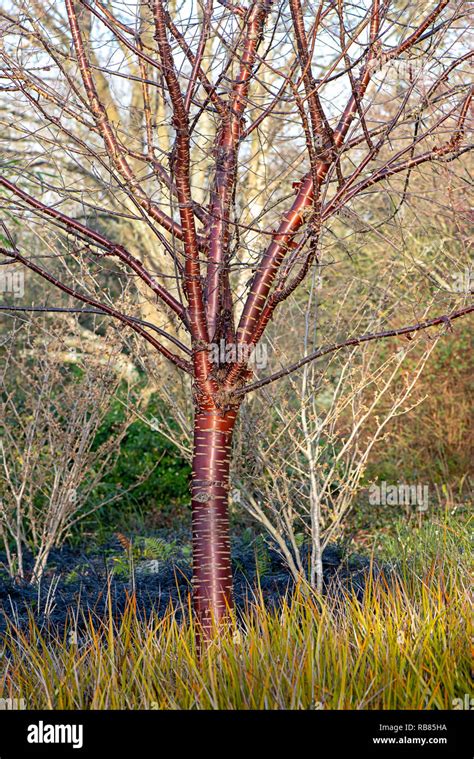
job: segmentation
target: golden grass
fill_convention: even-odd
[[[32,622],[25,633],[9,628],[0,662],[0,692],[4,698],[24,698],[28,709],[309,709],[451,709],[453,699],[471,691],[469,638],[470,603],[467,576],[457,560],[451,563],[447,557],[433,560],[421,576],[404,572],[404,576],[388,584],[383,577],[370,582],[362,602],[349,592],[337,600],[318,598],[299,591],[278,610],[267,610],[258,598],[238,625],[234,620],[228,632],[210,646],[202,658],[197,657],[195,634],[190,622],[178,623],[171,612],[161,619],[154,617],[145,622],[137,612],[133,597],[121,619],[114,619],[110,611],[106,621],[89,618],[76,644],[67,630],[63,639],[48,640]]]

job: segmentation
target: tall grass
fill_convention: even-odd
[[[114,619],[110,609],[106,621],[89,616],[76,642],[69,629],[60,640],[45,637],[32,621],[26,632],[9,627],[0,661],[0,694],[6,698],[25,698],[27,708],[80,709],[451,709],[453,699],[471,692],[469,638],[470,607],[466,569],[458,560],[437,556],[420,574],[403,569],[403,574],[389,583],[382,577],[370,581],[362,601],[349,592],[332,599],[311,597],[299,590],[277,610],[268,610],[258,596],[238,624],[235,619],[227,634],[210,646],[201,658],[197,656],[195,635],[191,621],[178,623],[171,611],[162,619],[153,616],[144,622],[132,596],[121,619]]]

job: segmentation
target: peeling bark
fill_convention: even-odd
[[[222,621],[232,607],[232,579],[228,511],[229,472],[232,436],[237,415],[236,409],[224,412],[212,408],[197,411],[194,424],[194,445],[191,488],[192,494],[194,606],[198,619],[206,634]]]

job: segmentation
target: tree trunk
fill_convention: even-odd
[[[224,413],[213,409],[196,411],[194,423],[194,442],[191,489],[192,493],[194,608],[197,620],[206,636],[210,636],[214,628],[220,624],[232,607],[232,579],[228,511],[229,474],[232,436],[238,411],[233,409]]]

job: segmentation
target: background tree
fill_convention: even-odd
[[[383,187],[393,203],[387,220],[401,211],[414,176],[434,162],[446,168],[471,148],[466,137],[472,89],[466,80],[471,56],[464,41],[467,24],[465,4],[444,0],[438,3],[363,2],[357,6],[342,1],[317,3],[252,1],[245,7],[222,0],[168,6],[160,0],[130,4],[67,0],[53,6],[36,0],[7,4],[2,11],[2,70],[6,147],[0,179],[4,215],[1,253],[5,263],[24,266],[64,296],[55,308],[111,317],[187,376],[195,405],[192,486],[195,610],[206,631],[231,607],[232,584],[228,527],[228,493],[232,435],[244,396],[326,355],[371,341],[443,326],[474,310],[462,292],[453,293],[448,309],[433,315],[422,301],[401,303],[381,330],[363,332],[372,319],[347,320],[351,332],[330,345],[317,344],[289,366],[273,365],[265,377],[256,377],[250,355],[285,302],[324,261],[324,233],[336,233],[342,219],[371,224]],[[11,306],[7,309],[49,309],[48,303]]]

